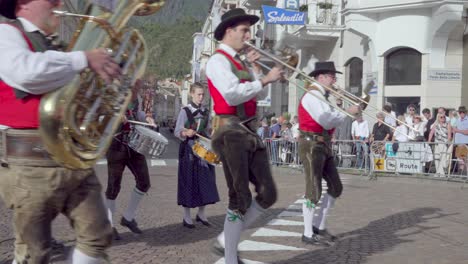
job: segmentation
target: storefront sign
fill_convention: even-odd
[[[461,78],[462,74],[460,70],[455,70],[435,69],[430,69],[428,72],[428,80],[435,81],[461,81]]]
[[[257,106],[266,107],[271,107],[271,83],[269,83],[267,88],[268,90],[268,94],[266,98],[262,100],[257,101]]]
[[[300,25],[304,25],[306,16],[305,18],[306,13],[302,12],[290,11],[287,10],[269,6],[262,5],[266,23],[271,24],[285,24]]]
[[[378,91],[377,80],[378,75],[377,72],[368,72],[370,73],[366,73],[366,87],[367,89],[367,85],[372,85],[367,93],[368,94],[377,94]]]

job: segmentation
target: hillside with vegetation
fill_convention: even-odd
[[[149,51],[149,61],[146,74],[155,75],[160,78],[173,78],[180,79],[191,72],[191,66],[190,61],[192,57],[193,37],[194,32],[200,32],[205,19],[208,15],[212,0],[172,0],[166,2],[165,6],[159,12],[152,16],[135,18],[131,21],[131,25],[139,29],[143,35],[147,43]]]

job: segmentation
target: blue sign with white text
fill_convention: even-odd
[[[263,13],[264,14],[266,23],[271,24],[285,24],[300,25],[304,25],[305,23],[306,13],[302,12],[296,12],[269,6],[262,5]]]

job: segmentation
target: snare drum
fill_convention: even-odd
[[[159,133],[143,126],[136,125],[132,130],[129,135],[129,141],[128,146],[137,152],[149,158],[156,158],[164,153],[166,149],[169,142],[166,138]]]
[[[201,138],[197,139],[192,147],[193,153],[198,157],[203,160],[204,160],[210,164],[215,165],[220,163],[220,161],[218,157],[211,149],[211,141],[207,139],[204,139]]]

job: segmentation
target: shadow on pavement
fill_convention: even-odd
[[[337,235],[339,240],[329,247],[312,250],[291,259],[278,261],[273,263],[312,263],[316,264],[335,263],[345,263],[350,264],[365,263],[369,256],[391,250],[395,246],[402,243],[409,243],[414,241],[406,237],[433,229],[441,228],[438,226],[421,226],[432,219],[442,218],[453,214],[442,214],[440,208],[425,207],[394,214],[378,220],[370,222],[367,226],[353,231]]]
[[[209,240],[215,238],[221,231],[222,233],[225,218],[225,214],[207,217],[212,226],[210,227],[204,226],[200,223],[193,220],[196,228],[192,229],[187,228],[182,225],[182,217],[180,223],[174,224],[142,230],[144,234],[138,235],[128,232],[122,232],[120,233],[122,240],[113,241],[113,246],[123,245],[135,242],[143,242],[151,246],[158,246],[181,245],[188,244],[200,241]],[[258,228],[263,226],[280,213],[286,209],[282,208],[275,208],[273,209],[268,209],[266,213],[264,214],[251,226],[243,233],[247,233],[249,230]]]

